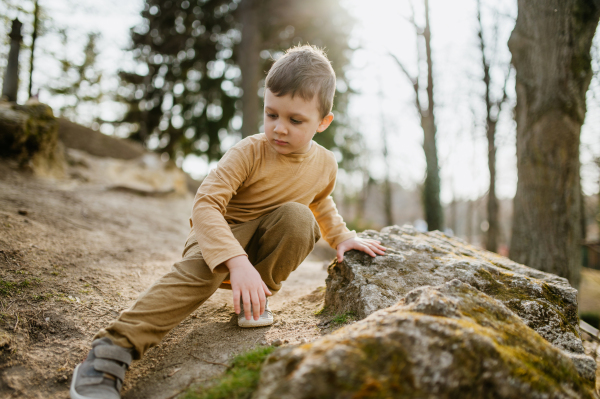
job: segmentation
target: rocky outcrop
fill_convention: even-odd
[[[0,156],[13,158],[17,159],[21,166],[28,166],[38,175],[53,177],[63,177],[65,172],[65,165],[64,152],[58,141],[58,123],[49,105],[38,103],[23,105],[1,101],[0,106]]]
[[[378,231],[365,231],[362,236],[379,240],[388,248],[387,255],[372,258],[361,252],[354,251],[347,253],[342,263],[333,263],[329,268],[325,306],[337,313],[352,312],[362,319],[378,310],[392,306],[402,299],[412,290],[425,286],[439,285],[457,279],[479,291],[501,302],[528,326],[571,359],[583,377],[591,381],[595,380],[596,365],[593,359],[585,355],[578,328],[577,291],[569,285],[566,279],[518,264],[494,253],[477,249],[456,238],[451,238],[439,232],[418,233],[410,226],[391,226]]]
[[[141,144],[127,139],[122,139],[114,136],[110,136],[70,121],[64,118],[58,118],[58,122],[59,126],[58,133],[60,141],[68,148],[86,152],[91,155],[98,157],[131,160],[141,157],[147,152]]]
[[[99,157],[91,155],[83,151],[67,148],[68,161],[71,165],[70,172],[72,177],[91,183],[101,184],[110,190],[122,191],[144,196],[189,195],[186,178],[186,174],[171,161],[163,161],[157,153],[148,152],[137,158],[125,160],[108,157]]]
[[[595,398],[593,382],[580,376],[570,359],[565,354],[535,332],[508,306],[459,279],[453,279],[437,286],[426,286],[407,292],[397,304],[374,313],[365,319],[343,328],[312,343],[280,349],[269,357],[263,367],[258,390],[254,393],[253,399],[280,398],[284,399],[317,398],[474,398]],[[435,247],[430,251],[424,247],[420,250],[440,255]]]

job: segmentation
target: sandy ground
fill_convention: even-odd
[[[13,164],[0,160],[0,398],[67,398],[73,368],[86,356],[92,336],[133,303],[139,294],[160,276],[169,270],[173,262],[179,259],[188,231],[192,197],[149,197],[107,189],[107,185],[79,178],[84,171],[71,166],[72,178],[59,181],[42,180],[17,170]],[[221,290],[170,333],[140,361],[134,362],[124,384],[123,397],[127,399],[173,399],[189,387],[206,385],[223,373],[229,360],[244,350],[278,340],[292,344],[312,340],[340,326],[325,323],[332,315],[314,315],[322,308],[326,273],[324,265],[334,255],[324,246],[319,246],[288,280],[281,291],[270,300],[277,321],[273,326],[254,329],[239,329],[233,310],[230,291]],[[585,270],[580,299],[583,310],[599,310],[600,272]],[[586,344],[586,352],[600,360],[600,347],[591,341]]]
[[[169,270],[173,262],[179,259],[188,231],[192,197],[142,197],[134,194],[107,190],[105,186],[75,179],[56,181],[42,180],[16,170],[13,164],[2,161],[0,165],[0,398],[67,398],[73,368],[87,355],[90,341],[94,334],[134,302],[135,298],[156,279]],[[276,320],[275,326],[253,329],[240,329],[234,316],[230,291],[221,290],[169,334],[159,346],[151,349],[143,359],[133,363],[124,385],[123,398],[172,398],[192,384],[202,384],[222,374],[228,361],[236,354],[255,346],[268,344],[278,339],[292,343],[313,339],[329,331],[316,325],[324,319],[314,313],[322,307],[326,272],[323,266],[324,257],[312,255],[294,273],[271,302]],[[321,248],[319,253],[331,254]]]

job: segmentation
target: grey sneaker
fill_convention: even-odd
[[[84,362],[77,365],[74,371],[73,377],[70,389],[70,395],[71,399],[121,399],[120,392],[126,371],[132,360],[132,350],[113,344],[109,338],[101,338],[92,342],[92,348]]]
[[[268,298],[266,301],[265,310],[263,314],[262,313],[257,321],[251,316],[250,320],[246,320],[245,316],[244,311],[243,303],[241,303],[241,311],[238,317],[238,325],[245,328],[250,327],[260,327],[272,325],[274,321],[273,319],[273,315],[271,311],[268,306]],[[250,309],[250,313],[252,312]]]

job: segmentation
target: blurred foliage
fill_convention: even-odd
[[[58,109],[58,114],[71,120],[76,120],[79,113],[84,112],[83,107],[93,114],[99,103],[104,99],[105,95],[101,88],[102,73],[97,65],[99,53],[97,46],[100,34],[92,32],[87,34],[87,40],[82,52],[84,58],[79,62],[71,59],[67,52],[70,47],[67,30],[61,28],[59,32],[63,50],[63,54],[53,54],[54,58],[61,64],[61,76],[45,88],[53,95],[62,97],[62,104]]]
[[[147,0],[142,13],[143,22],[132,29],[132,53],[138,65],[136,72],[120,72],[121,86],[118,93],[120,100],[128,104],[129,110],[121,122],[131,124],[131,138],[145,143],[149,148],[168,153],[172,159],[179,159],[188,154],[202,155],[206,161],[217,160],[237,140],[241,138],[241,71],[236,62],[241,36],[239,8],[242,0]],[[335,122],[327,131],[316,136],[315,140],[337,153],[339,159],[343,159],[342,167],[349,167],[360,150],[359,133],[351,129],[346,114],[349,86],[345,73],[352,51],[347,42],[354,22],[338,0],[308,0],[301,2],[286,0],[259,0],[261,55],[265,76],[274,58],[293,45],[309,43],[325,48],[338,77],[338,89],[334,104]]]
[[[600,313],[596,312],[581,312],[579,315],[580,319],[584,321],[592,326],[597,329],[599,329],[600,327]]]

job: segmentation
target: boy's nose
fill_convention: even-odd
[[[279,123],[275,126],[274,131],[281,134],[286,134],[287,132],[287,130],[283,124]]]

